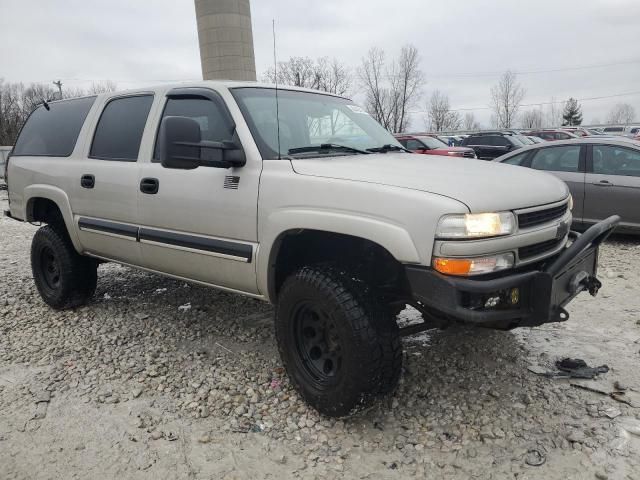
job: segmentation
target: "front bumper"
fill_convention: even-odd
[[[413,298],[439,317],[494,328],[513,328],[523,326],[535,326],[550,322],[565,321],[570,317],[564,308],[579,292],[587,291],[595,296],[601,284],[596,277],[599,245],[609,236],[621,219],[617,216],[613,216],[593,226],[581,235],[575,232],[570,233],[574,240],[567,248],[532,269],[496,277],[472,279],[444,275],[425,267],[406,266],[406,272]]]

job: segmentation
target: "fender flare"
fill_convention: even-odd
[[[402,227],[373,217],[368,217],[341,212],[335,212],[307,209],[288,209],[275,212],[265,220],[259,249],[257,253],[256,269],[258,286],[259,291],[275,304],[275,263],[283,238],[293,232],[303,230],[310,230],[347,235],[364,239],[379,245],[386,250],[400,263],[421,264],[420,255],[408,231]]]
[[[67,231],[76,251],[81,252],[82,247],[78,237],[74,222],[73,215],[69,199],[66,193],[61,189],[54,186],[43,184],[35,184],[27,186],[24,190],[25,220],[29,222],[33,221],[33,206],[35,198],[42,198],[47,199],[55,203],[58,207],[62,215]]]

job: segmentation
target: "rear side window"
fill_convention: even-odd
[[[601,145],[594,145],[592,153],[593,159],[593,173],[599,174],[640,177],[640,152],[626,148],[610,145],[611,146]]]
[[[567,172],[579,172],[580,145],[576,146],[564,146],[543,148],[537,151],[532,160],[531,164],[531,168],[541,170]]]
[[[115,99],[108,102],[102,113],[95,132],[89,155],[92,158],[107,160],[128,161],[137,161],[139,150],[148,115],[153,101],[153,95],[143,95]]]
[[[476,136],[472,137],[468,137],[463,143],[466,145],[488,145],[487,140],[488,137],[480,136]]]
[[[95,101],[95,97],[81,98],[49,103],[49,111],[42,105],[33,111],[24,126],[18,138],[12,154],[14,156],[43,156],[66,157],[70,156],[75,146],[80,131],[88,113]]]
[[[539,137],[545,140],[555,140],[555,136],[554,136],[553,132],[540,132]]]

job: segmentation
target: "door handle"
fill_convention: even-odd
[[[602,187],[611,187],[615,185],[606,180],[601,180],[601,181],[597,183],[593,183],[592,185]]]
[[[95,184],[95,179],[94,175],[89,174],[85,174],[81,176],[81,186],[84,188],[90,189],[94,188]]]
[[[140,183],[140,192],[147,194],[157,194],[159,190],[159,180],[155,178],[151,178],[147,177],[142,179]]]

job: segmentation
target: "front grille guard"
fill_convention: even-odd
[[[570,232],[574,239],[572,244],[560,254],[558,258],[545,268],[545,272],[553,276],[561,272],[572,260],[578,256],[588,248],[596,247],[609,237],[621,219],[618,215],[613,215],[591,227],[583,234],[575,232]]]

